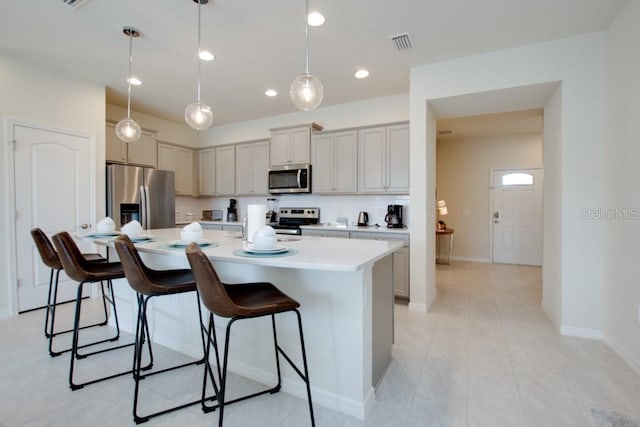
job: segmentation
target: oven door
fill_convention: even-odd
[[[311,193],[311,165],[291,165],[289,166],[284,166],[271,168],[268,173],[269,191],[272,194],[295,193]]]

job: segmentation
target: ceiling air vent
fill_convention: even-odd
[[[65,4],[73,7],[77,9],[86,4],[90,0],[59,0],[61,1]]]
[[[390,37],[394,44],[397,50],[401,52],[409,50],[413,48],[413,43],[410,35],[407,31],[407,33],[403,33],[394,35]]]

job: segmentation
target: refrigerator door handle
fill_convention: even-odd
[[[149,209],[148,188],[145,186],[140,186],[140,200],[141,220],[143,229],[148,229],[150,222],[149,213]]]

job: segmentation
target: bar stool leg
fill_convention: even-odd
[[[54,284],[54,271],[53,267],[50,271],[50,277],[49,282],[47,304],[45,318],[44,333],[46,338],[50,338],[50,337],[53,332],[53,320],[50,329],[49,324],[49,319],[51,314],[52,308],[52,291]],[[55,282],[57,286],[57,280],[59,272],[58,268],[55,275]]]
[[[54,337],[63,334],[73,332],[73,328],[57,332],[55,332],[55,318],[56,308],[58,304],[57,302],[57,298],[59,283],[59,275],[62,270],[58,269],[55,274],[55,278],[53,284],[53,291],[50,290],[50,295],[52,294],[51,302],[47,308],[47,316],[50,313],[51,320],[49,330],[50,328],[49,339],[49,353],[51,357],[55,357],[67,352],[71,351],[72,347],[58,351],[53,351],[53,345]],[[85,329],[97,326],[105,326],[108,322],[108,313],[106,305],[103,304],[104,312],[104,320],[88,325],[80,327],[79,329]],[[104,300],[104,289],[101,281],[101,291]]]
[[[304,371],[304,380],[306,384],[308,403],[310,412],[311,422],[312,426],[315,427],[315,421],[312,402],[310,384],[306,354],[301,317],[300,312],[296,309],[295,311],[297,316],[302,354],[303,363]]]

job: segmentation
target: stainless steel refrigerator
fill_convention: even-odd
[[[106,173],[107,215],[113,219],[118,230],[125,224],[133,220],[139,221],[144,229],[171,228],[175,227],[175,172],[142,167],[112,164],[106,166]]]

